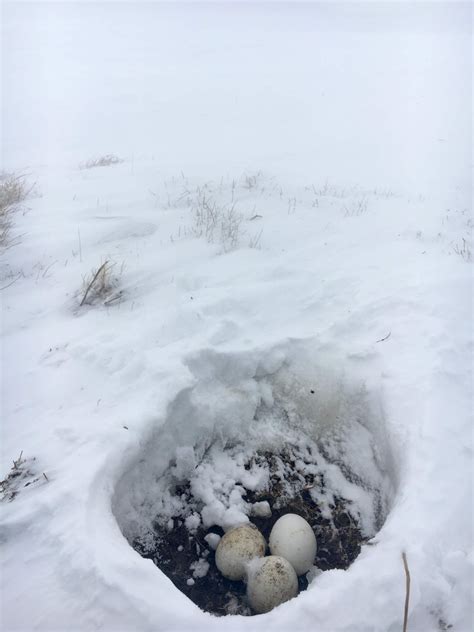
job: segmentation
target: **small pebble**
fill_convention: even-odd
[[[187,579],[187,582],[186,582],[188,586],[193,586],[195,584],[195,580],[191,578]]]
[[[184,550],[184,546],[183,545],[179,545],[177,548],[178,553],[179,552],[182,552]]]

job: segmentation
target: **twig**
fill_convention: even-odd
[[[382,342],[387,340],[391,335],[391,330],[386,336],[381,339],[376,341],[376,343]]]
[[[53,262],[48,266],[44,269],[42,276],[44,278],[47,273],[54,264],[57,263],[57,260],[56,260]]]
[[[409,603],[410,591],[410,574],[407,561],[406,553],[402,551],[402,556],[404,567],[406,578],[406,593],[405,600],[404,613],[403,632],[407,632],[408,614]]]
[[[49,482],[49,479],[45,473],[43,471],[43,475],[47,482]]]
[[[258,214],[256,214],[250,218],[250,221],[252,221],[259,218],[262,218],[262,215]]]
[[[17,282],[22,275],[21,273],[14,279],[8,284],[0,288],[0,291],[4,291],[3,290],[8,288],[13,285],[16,282],[16,280]]]
[[[85,302],[89,292],[97,279],[102,270],[105,268],[109,261],[105,261],[98,269],[93,277],[86,290],[80,305],[82,307]]]
[[[22,462],[23,449],[20,453],[19,458],[15,461],[14,459],[13,461],[13,465],[14,469],[17,469]]]
[[[122,298],[122,292],[121,290],[118,294],[109,299],[105,301],[104,300],[104,305],[108,306],[109,305],[113,303],[115,301],[121,298]]]
[[[28,233],[24,233],[22,234],[17,236],[12,239],[11,242],[3,246],[3,251],[5,251],[9,250],[13,248],[21,242],[22,237],[23,237]]]
[[[249,247],[252,248],[258,248],[261,237],[263,233],[263,229],[261,229],[258,233],[251,238],[249,242]]]

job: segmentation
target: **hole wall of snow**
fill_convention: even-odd
[[[358,510],[361,527],[366,537],[372,537],[381,527],[391,507],[397,488],[397,475],[379,394],[366,388],[364,381],[346,371],[342,359],[319,352],[316,341],[287,341],[270,349],[241,352],[221,352],[206,350],[193,354],[186,360],[191,384],[179,392],[170,402],[164,419],[157,421],[140,453],[117,483],[112,504],[114,514],[125,538],[131,543],[138,538],[145,538],[153,529],[153,523],[158,516],[163,520],[173,513],[172,498],[167,492],[167,473],[172,467],[175,477],[190,480],[205,455],[219,447],[225,452],[241,445],[244,449],[278,451],[286,444],[309,441],[318,446],[326,464],[324,475],[333,492],[353,501]],[[213,509],[220,501],[211,495],[202,514],[211,523],[213,517],[224,529],[239,521],[239,497],[235,506]],[[228,471],[229,478],[235,477],[235,472]]]

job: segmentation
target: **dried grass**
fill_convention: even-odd
[[[113,273],[116,263],[106,259],[97,269],[93,269],[88,277],[83,278],[82,298],[80,302],[80,307],[87,305],[93,305],[99,303],[108,306],[118,301],[122,298],[122,291],[117,291],[118,279]]]
[[[0,173],[0,247],[4,248],[8,246],[14,245],[10,237],[12,222],[11,214],[19,208],[22,203],[32,191],[33,186],[28,186],[24,175],[15,175],[7,173]]]
[[[92,158],[80,164],[79,167],[82,170],[94,168],[99,167],[104,167],[119,164],[124,162],[124,160],[113,154],[108,154],[96,158]]]
[[[203,237],[210,243],[217,243],[222,245],[224,252],[228,252],[238,247],[241,236],[241,225],[243,221],[243,216],[235,209],[235,203],[228,205],[223,205],[217,202],[214,198],[198,188],[191,204],[191,211],[193,219],[193,223],[191,227],[191,233],[197,237]]]

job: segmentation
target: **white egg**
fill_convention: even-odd
[[[302,575],[308,571],[314,563],[317,547],[315,535],[311,527],[307,521],[300,516],[295,514],[286,514],[276,521],[270,534],[269,543],[271,554],[281,556],[288,560],[298,575]]]
[[[254,560],[247,565],[247,598],[253,610],[257,613],[266,613],[281,604],[296,596],[298,592],[298,580],[295,571],[290,563],[285,559],[279,556],[271,556],[266,557]]]
[[[224,534],[217,547],[215,559],[217,567],[224,577],[233,580],[240,580],[244,578],[246,574],[246,566],[249,561],[257,557],[261,557],[265,554],[266,546],[266,542],[263,536],[254,524],[249,523],[234,528]]]

